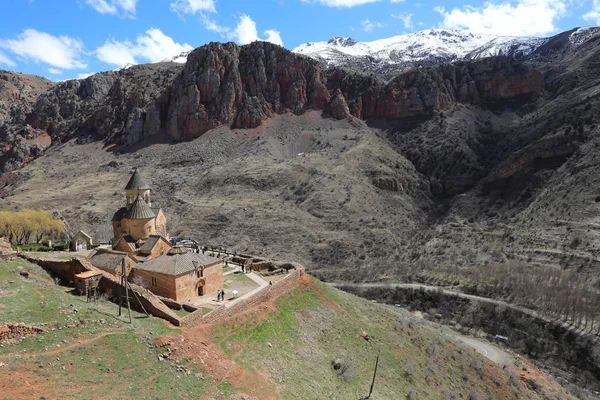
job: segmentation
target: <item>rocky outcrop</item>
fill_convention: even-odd
[[[351,117],[350,111],[344,96],[339,88],[337,88],[330,104],[330,110],[331,114],[335,119],[339,120],[346,119]]]
[[[232,43],[212,43],[192,51],[184,67],[173,62],[134,66],[123,70],[96,74],[85,79],[40,85],[40,93],[35,92],[10,118],[0,112],[3,131],[11,131],[11,143],[0,155],[0,171],[8,171],[22,166],[49,146],[75,137],[81,140],[99,140],[119,146],[129,146],[164,131],[174,141],[194,139],[214,128],[224,125],[234,128],[255,128],[275,114],[291,113],[301,114],[310,109],[326,110],[336,119],[346,119],[352,116],[363,119],[376,118],[400,119],[425,117],[437,110],[444,110],[459,102],[488,105],[542,92],[544,84],[541,74],[532,68],[507,58],[497,58],[469,63],[453,64],[413,70],[398,76],[388,83],[372,77],[341,70],[323,71],[316,61],[267,42],[256,42],[242,47]]]
[[[359,75],[346,74],[341,70],[332,71],[329,75],[328,87],[332,90],[340,89],[348,102],[351,113],[357,118],[366,119],[374,117],[398,119],[429,116],[435,111],[444,110],[457,103],[492,105],[540,93],[544,90],[544,81],[542,75],[533,68],[508,58],[498,57],[475,62],[442,65],[433,67],[416,69],[399,75],[386,84],[373,78],[364,78]]]
[[[172,88],[168,119],[168,134],[176,140],[194,138],[213,128],[222,125],[230,125],[236,128],[252,128],[257,126],[274,113],[281,114],[287,112],[300,114],[310,108],[319,109],[325,108],[329,101],[325,79],[316,62],[304,57],[300,57],[278,46],[265,42],[256,42],[246,46],[240,47],[232,43],[212,43],[195,50],[189,56],[185,69],[175,81]]]
[[[28,122],[36,129],[47,131],[52,137],[61,140],[73,137],[92,137],[110,143],[130,145],[159,132],[166,109],[165,101],[169,99],[165,94],[169,89],[174,78],[181,70],[181,65],[168,63],[136,66],[116,72],[107,72],[93,75],[83,80],[71,80],[59,84],[39,98]]]
[[[54,83],[41,77],[4,71],[0,71],[0,141],[2,145],[0,149],[0,172],[15,169],[27,163],[33,157],[42,153],[51,143],[51,139],[44,131],[36,130],[27,124],[27,117],[33,110],[36,101],[41,94],[53,87]]]

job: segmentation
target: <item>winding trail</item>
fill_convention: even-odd
[[[405,289],[422,289],[428,291],[437,292],[449,296],[454,296],[471,300],[483,303],[493,304],[512,309],[539,319],[549,323],[558,324],[563,328],[581,336],[590,336],[596,340],[600,340],[596,334],[586,331],[564,322],[551,317],[547,315],[525,307],[519,306],[500,300],[490,298],[467,294],[460,292],[446,289],[442,287],[413,283],[328,283],[329,286],[342,289],[345,287],[356,288],[383,288],[394,289],[398,288]]]
[[[462,335],[457,334],[452,336],[457,340],[474,349],[485,357],[498,364],[504,367],[505,366],[511,368],[515,367],[515,357],[504,351],[503,350],[492,345],[476,339]]]
[[[18,353],[4,354],[0,355],[0,359],[12,358],[15,359],[42,356],[54,354],[92,343],[107,336],[112,335],[126,334],[128,332],[118,332],[114,331],[112,332],[106,332],[88,339],[79,340],[75,343],[70,345],[58,347],[49,350],[27,353]]]

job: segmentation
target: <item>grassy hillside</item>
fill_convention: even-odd
[[[376,356],[381,356],[373,398],[450,398],[491,399],[562,398],[554,395],[531,392],[518,378],[433,329],[422,325],[408,313],[393,313],[377,305],[330,288],[309,277],[293,292],[223,323],[180,330],[169,327],[165,322],[135,313],[132,326],[116,316],[117,306],[109,302],[89,303],[55,283],[41,268],[23,261],[1,261],[0,266],[0,322],[22,322],[42,327],[48,331],[16,342],[3,343],[0,349],[0,387],[5,398],[164,398],[356,399],[367,394]],[[30,272],[30,278],[19,277],[19,270]]]

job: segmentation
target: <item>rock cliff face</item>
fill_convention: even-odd
[[[413,70],[399,75],[386,84],[378,82],[374,79],[368,80],[359,75],[349,75],[340,70],[330,72],[328,83],[330,88],[341,89],[349,103],[350,111],[356,118],[366,119],[374,117],[399,119],[426,116],[437,110],[444,110],[457,103],[493,105],[540,93],[545,89],[543,75],[534,68],[508,58],[497,57],[472,63],[449,64]]]
[[[12,132],[12,146],[4,152],[0,171],[8,171],[22,166],[49,146],[74,137],[84,140],[101,140],[108,144],[127,146],[164,132],[174,141],[195,139],[209,130],[223,125],[234,128],[255,128],[272,116],[289,112],[299,115],[308,110],[328,110],[335,119],[343,119],[352,116],[362,119],[377,118],[401,119],[427,116],[437,110],[444,110],[457,103],[491,104],[541,92],[544,86],[541,74],[532,68],[506,58],[495,58],[476,62],[419,69],[402,74],[386,84],[373,77],[358,75],[339,70],[323,72],[316,61],[266,42],[257,42],[240,47],[232,43],[213,43],[193,50],[184,67],[173,63],[142,65],[115,72],[100,73],[81,80],[72,80],[56,84],[45,82],[24,99],[10,118],[2,117],[3,130]],[[5,96],[15,91],[5,86],[0,88]]]
[[[266,42],[256,42],[248,46],[240,47],[232,43],[213,43],[195,50],[189,56],[184,71],[175,81],[172,88],[168,119],[168,133],[175,140],[194,138],[213,128],[222,125],[230,125],[237,128],[252,128],[259,125],[274,113],[281,114],[287,112],[300,114],[309,109],[323,109],[329,102],[329,95],[326,89],[324,76],[315,62],[307,58],[297,56],[282,48]]]

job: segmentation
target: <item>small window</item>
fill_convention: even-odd
[[[151,284],[154,288],[155,287],[157,286],[157,282],[156,277],[151,277]]]

